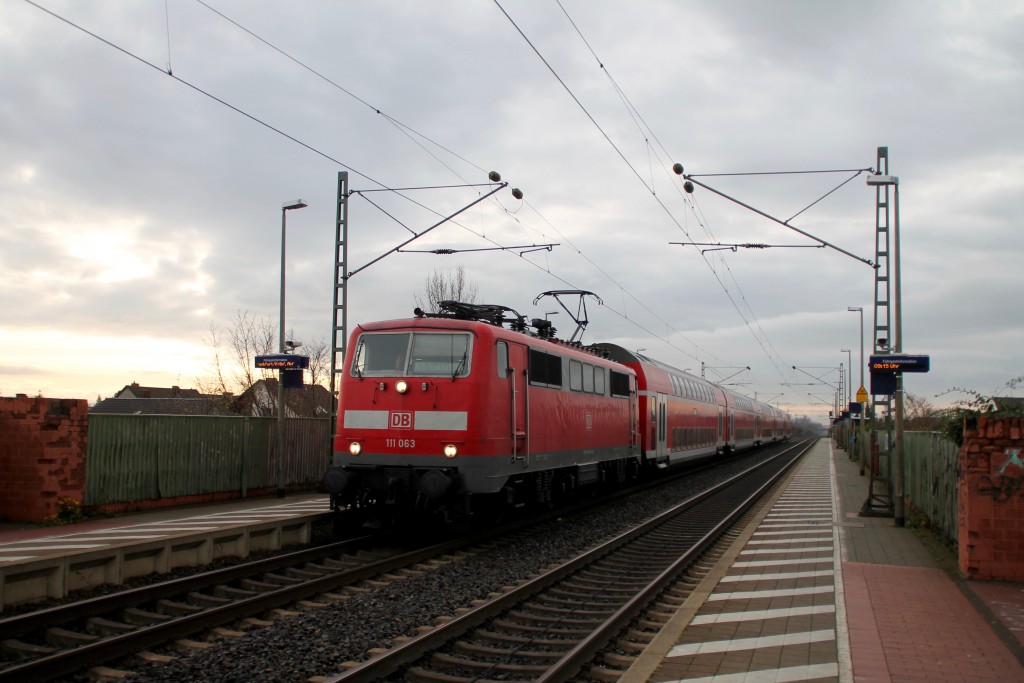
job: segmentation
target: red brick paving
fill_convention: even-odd
[[[843,562],[843,577],[854,679],[856,683],[891,681],[898,683],[1012,681],[1024,681],[1024,668],[994,634],[991,628],[945,573],[938,569]]]

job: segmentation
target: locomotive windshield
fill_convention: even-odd
[[[470,370],[470,335],[463,333],[367,333],[360,336],[351,371],[352,376],[435,376],[462,377],[468,375]]]

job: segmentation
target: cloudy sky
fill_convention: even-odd
[[[282,202],[302,197],[309,207],[287,213],[287,328],[302,340],[331,339],[338,171],[349,170],[351,189],[434,188],[352,195],[348,270],[355,270],[480,197],[488,172],[496,169],[510,186],[409,245],[407,249],[505,250],[393,254],[350,278],[349,323],[409,316],[428,274],[462,266],[484,302],[505,304],[532,318],[560,309],[540,292],[573,288],[594,291],[584,342],[611,341],[715,380],[817,419],[827,413],[849,348],[859,386],[859,316],[846,308],[863,306],[867,356],[874,329],[875,195],[858,169],[875,168],[877,147],[889,147],[890,173],[900,177],[903,351],[931,355],[931,373],[907,376],[907,389],[941,406],[965,397],[956,387],[993,395],[1024,372],[1024,192],[1024,6],[1019,2],[695,2],[540,1],[336,2],[5,0],[0,6],[0,328],[0,393],[96,399],[129,384],[196,386],[212,373],[211,325],[224,331],[241,311],[276,325],[279,303]],[[687,196],[674,162],[705,184],[840,248],[831,249],[699,186]],[[772,248],[707,251],[680,242],[771,244]],[[550,319],[568,337],[574,326],[562,311]],[[511,248],[556,243],[549,252]]]

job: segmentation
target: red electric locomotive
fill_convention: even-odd
[[[648,468],[661,468],[788,437],[784,413],[614,344],[586,345],[556,341],[548,321],[534,319],[531,333],[523,317],[505,307],[443,302],[440,313],[358,326],[351,336],[342,372],[333,464],[322,481],[334,508],[386,513],[418,510],[452,516],[471,514],[485,508],[550,502],[583,486],[625,482]]]
[[[362,325],[353,332],[342,376],[333,466],[323,480],[334,504],[360,508],[392,503],[399,509],[427,509],[466,514],[489,502],[506,505],[551,501],[564,492],[593,483],[625,480],[639,472],[641,460],[637,422],[636,373],[578,344],[565,344],[543,336],[544,321],[536,321],[542,336],[528,335],[521,315],[507,316],[511,309],[446,302],[448,313]]]

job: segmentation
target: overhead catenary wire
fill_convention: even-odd
[[[242,30],[290,60],[324,80],[372,110],[376,113],[385,116],[386,118],[402,128],[411,132],[417,136],[428,141],[440,149],[442,149],[457,158],[483,171],[482,167],[475,164],[463,156],[458,154],[447,147],[414,130],[410,127],[403,124],[393,117],[383,113],[382,111],[354,93],[338,84],[315,69],[308,66],[299,60],[242,25],[219,11],[211,7],[201,0],[195,0],[198,2]],[[614,284],[625,291],[627,291],[621,284],[616,282],[604,269],[599,267],[594,261],[590,259],[578,248],[572,245],[579,255],[583,256],[589,263],[595,267]],[[473,233],[480,237],[497,245],[498,243],[492,240],[488,239],[483,235],[468,228],[457,221],[453,221],[454,224]],[[667,325],[663,320],[640,299],[630,294],[631,298],[641,304],[648,312],[653,314],[660,320]],[[559,231],[550,222],[545,220],[545,222],[558,232],[560,236],[568,241],[564,234]],[[628,99],[617,85],[615,86],[621,97],[628,103]],[[397,219],[392,216],[381,207],[375,204],[377,208],[390,217],[397,221]],[[570,286],[575,286],[568,281],[562,278],[556,277],[560,281]],[[701,349],[709,357],[716,357],[711,352]],[[539,210],[535,207],[528,204],[534,212],[540,215]],[[398,221],[407,230],[413,233],[412,229]],[[542,269],[550,275],[555,276],[549,269]],[[631,320],[624,314],[619,316],[626,320]],[[671,346],[687,354],[685,350],[677,348],[669,342]],[[450,169],[450,166],[441,162],[445,167]],[[658,334],[658,338],[668,342],[662,337]],[[628,162],[620,151],[620,155]],[[649,189],[653,192],[653,185]],[[522,221],[518,221],[523,225],[526,226]],[[691,357],[698,359],[695,355]],[[505,213],[509,213],[507,209]],[[667,207],[664,207],[667,212]],[[694,344],[695,348],[698,345]],[[431,153],[432,156],[437,157]],[[453,171],[454,174],[459,175]]]
[[[458,159],[482,171],[484,168],[474,163],[462,155],[459,154],[399,121],[395,118],[383,112],[377,107],[373,105],[350,90],[345,88],[317,70],[307,65],[303,62],[275,45],[226,15],[222,12],[210,6],[202,0],[195,0],[200,4],[251,36],[265,45],[294,63],[318,77],[370,109],[377,114],[383,116],[411,139],[426,152],[454,174],[457,177],[462,178],[462,176],[423,145],[419,143],[419,139],[425,140],[437,148],[443,150]],[[584,254],[583,251],[571,244],[567,237],[552,224],[541,216],[542,219],[557,232],[562,239],[570,243],[579,255],[583,257],[589,263],[596,268],[617,287],[627,293],[629,291],[607,273],[604,269],[599,267],[595,262]],[[630,111],[635,123],[639,119],[646,127],[646,124],[629,102],[628,98],[611,76],[606,72],[613,86]],[[452,220],[453,224],[491,243],[496,245],[496,248],[503,248],[495,240],[488,238],[484,235],[469,228],[458,221]],[[554,277],[561,282],[571,287],[576,287],[572,283],[552,272],[551,270],[533,262],[528,259],[523,259],[539,268],[550,276]],[[651,309],[639,298],[630,293],[629,295],[631,299],[637,302],[660,321],[671,329],[667,322],[662,319],[658,314]],[[660,335],[654,335],[659,339],[696,360],[700,359],[696,356],[691,354],[672,343]],[[513,216],[509,210],[505,209],[506,214],[525,228],[528,227],[526,223]],[[620,314],[612,309],[610,309],[618,315],[622,319],[627,321],[636,326],[636,322],[628,317],[624,312]],[[700,349],[705,356],[719,360],[714,354],[705,349]],[[374,204],[381,212],[397,221],[397,219],[378,205]],[[527,202],[527,205],[540,217],[539,210]],[[414,232],[412,229],[398,221],[400,225],[410,232]],[[687,342],[691,344],[696,348],[701,348],[690,340],[686,339]],[[653,185],[647,187],[651,193],[654,194]],[[620,152],[620,156],[629,164],[628,159]],[[685,339],[685,335],[681,335],[678,331],[673,330],[674,333],[681,336]],[[671,216],[671,212],[663,205],[664,210]],[[651,330],[643,329],[649,334],[651,334]],[[442,215],[438,212],[431,210],[437,215]],[[577,100],[578,104],[582,107],[582,103]],[[611,142],[609,137],[605,135],[606,139]],[[639,174],[634,170],[638,178],[640,178]],[[522,252],[519,256],[523,257]],[[582,33],[579,34],[583,38]]]
[[[158,66],[125,48],[48,9],[31,0],[22,0],[25,2],[135,60],[159,72],[202,95],[232,110],[250,120],[355,174],[382,187],[387,186],[383,183],[343,162],[273,125],[182,78]]]
[[[270,124],[256,116],[247,112],[236,106],[179,76],[175,76],[170,68],[170,62],[168,62],[168,68],[164,70],[125,49],[74,23],[39,5],[31,0],[25,0],[30,4],[75,28],[144,64],[158,70],[174,79],[178,82],[232,110],[241,115],[277,134],[336,164],[341,167],[349,170],[356,175],[364,178],[370,182],[379,186],[384,189],[390,190],[385,183],[379,181],[343,162],[331,155],[302,140],[295,136],[289,134],[280,128]],[[375,113],[382,115],[401,129],[408,135],[412,134],[424,140],[428,141],[433,145],[455,156],[461,160],[477,168],[482,168],[449,149],[439,145],[428,138],[414,131],[410,128],[388,116],[379,110],[371,107]],[[626,312],[619,313],[613,309],[609,309],[624,319],[630,322],[634,326],[655,338],[661,339],[668,342],[672,346],[697,359],[697,356],[690,354],[664,338],[661,334],[655,332],[646,326],[640,325],[637,321],[630,318]],[[561,282],[570,286],[574,286],[574,284],[552,272],[549,268],[545,268],[544,266],[525,259],[533,265],[539,268]],[[644,304],[641,299],[629,292],[629,296],[634,300],[639,302],[669,329],[672,328],[659,315]],[[622,158],[634,172],[648,190],[654,195],[654,190],[653,185],[648,185],[620,151]],[[689,236],[685,228],[671,212],[668,207],[658,200],[662,207],[682,231]],[[618,283],[604,270],[599,268],[600,271],[614,283],[624,292],[628,293],[625,287]],[[743,314],[739,311],[739,307],[734,300],[733,304],[741,316],[750,328],[750,323]],[[429,207],[414,201],[415,204],[438,215],[442,215]],[[595,262],[584,254],[581,250],[577,249],[577,252],[591,263],[596,266]],[[701,352],[706,354],[707,357],[716,358],[714,354],[707,351],[701,348]],[[615,84],[618,92],[625,102],[628,102],[628,99]],[[525,222],[513,217],[517,221],[526,228],[533,229]],[[475,234],[480,235],[455,221],[452,222]],[[497,242],[484,236],[479,235],[493,244],[497,244]],[[658,154],[657,150],[649,146],[649,150],[655,155]],[[455,175],[459,175],[451,167],[445,164]],[[728,296],[729,293],[728,288],[724,287],[724,283],[721,283]],[[506,214],[513,216],[507,207],[505,210]],[[642,121],[642,118],[637,118],[638,115],[633,119]],[[212,10],[209,6],[204,3],[200,3]],[[530,207],[536,212],[536,207]],[[749,305],[744,301],[749,311]],[[365,106],[370,106],[369,104],[364,102]],[[610,144],[612,141],[606,136]],[[170,38],[168,29],[168,42]],[[171,55],[168,51],[168,59]],[[551,225],[546,219],[544,221]],[[412,202],[408,197],[404,197]],[[662,168],[666,165],[661,164]],[[436,158],[438,156],[431,154]],[[395,192],[401,196],[401,193]],[[700,347],[694,344],[696,348]],[[290,59],[294,59],[286,55]],[[754,318],[756,323],[756,315]],[[557,229],[552,225],[552,228]],[[713,266],[712,271],[714,272]],[[730,300],[732,301],[731,295]]]
[[[181,77],[161,68],[129,50],[42,6],[32,0],[23,0],[27,3],[72,27],[135,60],[158,71],[179,83],[243,116],[253,122],[279,135],[325,159],[378,186],[381,190],[390,191],[439,217],[442,213],[413,199],[384,183],[304,141],[215,95]],[[454,223],[466,229],[462,224]]]
[[[874,268],[878,267],[873,261],[857,255],[830,242],[805,231],[789,223],[773,216],[704,183],[694,180],[691,175],[682,175],[688,180],[763,217],[780,224],[788,228],[843,254],[862,262]]]
[[[636,169],[625,156],[621,150],[604,130],[571,89],[520,27],[504,9],[498,0],[494,0],[495,3],[513,26],[573,100],[583,111],[586,116],[598,130],[604,138],[620,156],[634,174],[648,190],[655,200],[683,233],[689,238],[689,234],[670,210],[658,197],[652,186],[647,184]],[[764,339],[753,333],[753,336],[781,377],[783,374],[778,362],[772,355],[774,348],[770,343],[766,346],[765,340],[767,337],[752,311],[747,302],[747,306]],[[750,331],[754,332],[750,321],[740,308],[725,285],[717,275],[714,269],[703,254],[701,254],[719,284],[741,318]],[[566,11],[560,3],[560,7],[595,58],[600,69],[607,74],[607,70],[603,62],[598,56]],[[617,86],[612,78],[613,85],[631,114],[636,109],[631,104],[622,89]],[[734,277],[733,280],[746,304],[746,299]],[[636,116],[634,122],[639,117],[642,121],[642,117]]]
[[[194,0],[199,4],[257,40],[287,59],[355,100],[385,119],[456,176],[468,183],[461,175],[424,146],[418,140],[423,140],[482,172],[486,170],[451,149],[400,121],[325,75],[264,38],[219,10],[211,6],[203,0]]]
[[[169,8],[169,0],[165,0],[165,21],[167,45],[167,65],[166,72],[171,75],[172,72],[171,46]]]
[[[859,169],[843,169],[780,171],[749,173],[695,174],[699,177],[703,175],[714,176],[739,175],[786,175],[832,173],[853,173],[852,176],[789,218],[783,224],[822,243],[818,245],[807,245],[821,247],[828,246],[836,249],[841,252],[873,265],[868,261],[847,252],[789,225],[787,223],[818,203],[831,194],[857,177],[863,172],[874,170],[869,168]],[[650,138],[656,140],[661,149],[667,151],[622,90],[619,86],[580,29],[560,1],[556,0],[560,8],[584,44],[593,56],[599,67],[609,80],[626,107],[628,113],[635,123],[641,121],[646,129],[637,124],[650,153]],[[719,255],[720,260],[728,272],[741,298],[762,336],[755,335],[755,339],[759,342],[780,375],[783,372],[774,358],[782,359],[761,326],[757,316],[753,311],[725,258]],[[696,211],[696,201],[687,203],[703,228],[713,238],[708,224],[705,217]],[[745,323],[750,327],[750,323],[736,305],[724,283],[719,281],[726,295],[733,303]],[[680,225],[681,230],[689,237],[689,233]],[[705,262],[715,271],[705,257]],[[706,250],[701,252],[703,258]]]

